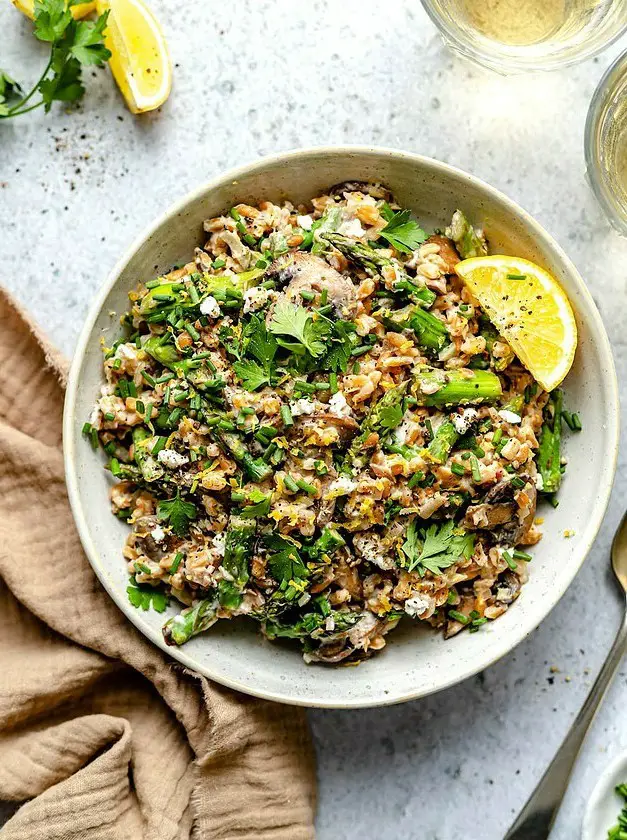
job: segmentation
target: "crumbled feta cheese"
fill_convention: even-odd
[[[537,490],[542,492],[544,488],[543,477],[541,473],[537,473],[534,477],[534,482]]]
[[[339,391],[332,395],[328,405],[329,413],[338,417],[347,417],[351,416],[351,409],[343,393]]]
[[[521,416],[514,412],[506,409],[498,410],[498,415],[506,422],[513,424],[519,424],[521,421]]]
[[[312,415],[316,410],[316,404],[307,398],[301,398],[290,404],[290,409],[293,416]]]
[[[357,486],[356,482],[346,476],[340,476],[332,482],[325,497],[328,499],[350,494]]]
[[[189,462],[189,458],[188,457],[170,449],[163,449],[158,454],[158,461],[171,470],[183,466]]]
[[[411,418],[403,420],[399,426],[394,430],[394,434],[395,440],[397,445],[402,446],[406,444],[408,434],[412,426],[412,422]]]
[[[226,532],[225,531],[215,535],[212,540],[213,548],[215,552],[218,556],[223,557],[225,553]]]
[[[219,318],[221,315],[221,311],[218,302],[214,297],[210,295],[203,300],[200,305],[200,313],[212,318]]]
[[[138,349],[134,344],[120,344],[117,348],[115,353],[115,357],[124,360],[133,360],[137,359]]]
[[[470,408],[466,408],[459,414],[454,414],[451,416],[451,420],[458,434],[463,435],[467,432],[471,424],[478,418],[478,413],[476,409]]]
[[[363,228],[359,219],[355,218],[342,222],[338,230],[339,233],[345,236],[360,238],[365,235],[365,231]]]
[[[379,540],[376,536],[360,535],[359,541],[356,545],[358,551],[364,559],[383,570],[388,570],[395,567],[394,558],[384,554]]]
[[[416,617],[428,610],[431,605],[429,599],[417,593],[415,593],[411,598],[407,599],[404,606],[405,612],[412,617]]]
[[[243,310],[244,314],[258,310],[264,306],[275,294],[272,290],[267,289],[260,287],[254,287],[244,292],[244,303]]]
[[[306,215],[302,216],[298,215],[297,218],[297,223],[300,228],[307,231],[311,230],[313,224],[313,220],[310,215]]]
[[[151,536],[156,543],[162,542],[165,538],[165,532],[163,528],[158,524],[151,532]]]

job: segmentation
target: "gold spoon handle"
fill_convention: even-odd
[[[554,758],[534,791],[507,834],[504,840],[546,840],[548,836],[564,796],[572,770],[587,732],[614,676],[627,647],[627,601],[623,620],[612,647],[586,700]]]

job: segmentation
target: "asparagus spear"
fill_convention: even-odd
[[[396,264],[402,275],[402,279],[396,283],[395,289],[403,289],[409,292],[416,298],[428,306],[432,304],[435,299],[436,295],[424,285],[415,280],[411,280],[406,274],[399,263],[381,254],[377,250],[366,244],[337,233],[325,233],[320,237],[332,245],[349,259],[363,267],[367,273],[374,277],[380,275],[381,269],[386,266]]]
[[[226,533],[225,550],[222,566],[232,577],[235,584],[241,591],[249,578],[249,561],[252,550],[252,546],[256,529],[256,525],[254,521],[244,519],[240,517],[232,516]]]
[[[490,371],[466,369],[452,370],[444,370],[424,367],[415,377],[415,394],[420,404],[428,406],[442,407],[451,405],[487,403],[495,402],[502,396],[502,391],[500,381],[496,375]]]
[[[468,220],[460,210],[456,210],[452,218],[451,225],[446,231],[446,235],[453,239],[459,253],[463,259],[474,257],[485,256],[488,252],[487,245],[484,236],[477,233]]]
[[[342,212],[340,207],[331,207],[324,212],[321,218],[313,223],[310,233],[312,243],[311,254],[322,254],[328,245],[321,236],[325,233],[337,231],[342,221]]]
[[[562,389],[555,389],[550,395],[545,411],[545,420],[542,427],[537,458],[537,464],[543,483],[543,493],[550,494],[557,492],[560,486],[562,477],[561,466],[561,419],[563,407],[563,393]]]
[[[143,426],[136,426],[132,431],[134,459],[141,471],[143,477],[146,482],[153,482],[159,480],[164,474],[164,470],[155,457],[150,454],[145,443],[154,436]]]
[[[219,445],[241,466],[243,470],[250,479],[256,482],[260,482],[269,477],[272,473],[272,468],[260,458],[254,458],[248,451],[243,441],[235,434],[221,432],[214,428],[213,433]]]
[[[183,611],[166,622],[162,631],[167,645],[181,645],[188,641],[191,637],[209,628],[216,620],[216,612],[219,604],[217,598],[205,599],[197,602],[194,606]]]
[[[443,464],[446,460],[450,452],[457,441],[459,436],[452,422],[446,420],[438,427],[432,440],[427,447],[425,454],[429,459],[439,464]]]
[[[403,413],[402,402],[409,383],[405,382],[388,390],[378,401],[371,406],[361,425],[362,432],[353,441],[343,460],[342,471],[351,472],[353,463],[365,441],[372,432],[380,433],[389,431],[401,422]]]
[[[417,307],[409,322],[409,325],[416,335],[420,346],[428,350],[435,351],[441,350],[447,342],[448,338],[448,332],[444,323],[434,315]]]

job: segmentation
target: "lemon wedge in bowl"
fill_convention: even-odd
[[[169,96],[172,80],[172,69],[166,41],[158,21],[148,7],[140,0],[96,0],[98,15],[109,11],[105,40],[105,45],[112,53],[109,65],[115,80],[131,112],[141,113],[157,109]]]
[[[91,13],[96,8],[96,4],[95,0],[92,2],[85,2],[71,7],[71,13],[75,19],[80,19]],[[34,19],[34,0],[12,0],[13,5],[20,11],[32,19]]]
[[[571,306],[565,293],[555,278],[547,271],[533,262],[517,257],[494,255],[467,259],[458,263],[455,270],[499,332],[507,341],[522,363],[546,391],[550,391],[559,385],[568,373],[573,362],[577,343],[577,326]]]

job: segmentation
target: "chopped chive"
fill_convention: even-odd
[[[294,385],[295,388],[304,393],[311,394],[316,391],[316,386],[303,380],[295,380]]]
[[[169,404],[171,395],[171,389],[169,385],[165,387],[164,394],[164,402],[167,406]]]
[[[188,398],[188,391],[178,391],[173,394],[173,398],[175,402],[179,402]]]
[[[119,370],[123,361],[119,358],[115,358],[112,363],[112,368],[115,370]]]
[[[157,384],[162,384],[174,378],[175,374],[172,372],[167,372],[155,380]]]
[[[526,482],[521,478],[517,476],[511,480],[511,484],[514,488],[518,489],[522,489],[525,485]]]
[[[231,501],[238,503],[245,501],[246,497],[246,493],[239,491],[231,491]]]
[[[464,625],[466,625],[471,621],[467,616],[456,610],[448,610],[448,617]]]
[[[507,279],[524,280],[524,278],[525,280],[527,275],[521,274],[516,274],[510,273],[512,274],[507,274]]]
[[[157,278],[147,282],[146,283],[145,285],[147,289],[153,289],[162,284],[161,280]]]
[[[254,408],[249,406],[246,406],[241,408],[241,414],[245,416],[250,416],[255,414],[255,410]]]
[[[325,305],[318,308],[317,311],[319,314],[325,316],[329,314],[333,311],[333,305],[329,304],[330,305]]]
[[[321,475],[320,476],[328,474],[328,467],[324,462],[319,460],[314,460],[314,467],[317,475]]]
[[[457,462],[453,462],[450,467],[451,472],[458,476],[463,476],[465,473],[465,469],[463,465]]]
[[[167,320],[167,314],[163,311],[159,311],[147,316],[146,317],[146,323],[160,323]]]
[[[172,575],[176,573],[183,558],[183,553],[177,552],[174,559],[172,564],[169,570],[169,574]]]
[[[238,211],[233,207],[230,211],[230,215],[236,222],[241,221],[241,217]]]
[[[151,455],[158,455],[158,453],[166,447],[167,439],[165,436],[159,436],[155,442],[151,450]]]
[[[532,555],[521,550],[515,549],[513,552],[513,557],[528,562],[532,560]]]
[[[424,472],[418,471],[411,476],[408,482],[408,487],[413,488],[423,481],[425,477]]]
[[[120,475],[122,471],[119,462],[117,458],[111,458],[109,463],[109,467],[112,474],[116,477]]]
[[[473,447],[472,451],[477,458],[483,458],[485,455],[485,450],[479,446],[474,446],[476,447]]]
[[[357,357],[363,355],[368,352],[372,349],[370,345],[361,345],[356,347],[352,350],[350,355],[353,357]]]
[[[220,419],[218,423],[217,422],[217,427],[225,431],[235,431],[236,427],[233,423],[225,419]]]
[[[360,364],[357,360],[353,365],[352,369],[352,373],[357,375],[360,371]]]
[[[176,425],[182,413],[182,408],[178,407],[173,409],[173,410],[168,417],[167,420],[168,425]]]
[[[499,444],[501,440],[503,435],[503,431],[501,427],[499,427],[494,431],[492,441],[493,446],[495,447]]]
[[[130,380],[128,383],[128,388],[129,396],[135,398],[137,398],[137,390],[134,381]]]
[[[470,452],[463,452],[461,455],[462,460],[466,461],[467,460],[470,458],[471,454]]]
[[[156,382],[153,376],[148,372],[146,370],[142,370],[141,375],[148,384],[152,387],[156,386]]]
[[[288,404],[283,404],[281,407],[280,412],[282,420],[285,426],[288,427],[292,426],[294,422],[292,414]]]
[[[338,386],[338,382],[337,373],[331,372],[329,375],[329,384],[331,395],[337,393],[339,389]]]
[[[515,571],[517,568],[517,564],[513,558],[511,553],[505,550],[502,555],[510,569]]]
[[[299,489],[299,487],[295,480],[290,476],[286,475],[284,479],[284,485],[288,490],[292,492],[297,493]]]
[[[142,400],[136,400],[135,408],[136,412],[140,414],[144,414],[145,412],[145,406]]]
[[[572,421],[574,429],[574,431],[581,431],[582,429],[582,423],[578,413],[573,413],[571,416]]]
[[[320,299],[320,303],[321,307],[323,307],[327,305],[328,297],[328,288],[325,287],[321,292]]]
[[[111,421],[110,422],[115,420],[115,414],[111,412],[105,412],[104,417],[107,421]]]
[[[185,329],[194,341],[198,341],[200,339],[200,335],[194,326],[190,323],[185,323]]]
[[[85,422],[82,428],[82,434],[86,435],[90,434],[92,430],[92,426],[89,422]]]
[[[478,461],[476,456],[473,453],[470,458],[471,469],[472,473],[473,481],[476,483],[481,483],[482,479]]]
[[[299,488],[305,492],[310,495],[315,495],[317,492],[317,488],[303,479],[299,479],[295,481]]]
[[[301,298],[305,301],[310,302],[315,299],[315,293],[311,291],[307,290],[301,290],[300,293]]]
[[[329,390],[330,388],[330,383],[327,381],[320,381],[322,382],[318,382],[314,383],[315,389],[321,391]]]
[[[250,246],[252,247],[256,246],[257,242],[255,238],[252,234],[246,233],[243,237],[244,242]]]
[[[223,267],[227,264],[225,260],[221,258],[218,258],[213,261],[212,266],[213,269],[218,269]]]
[[[171,302],[175,300],[175,296],[167,293],[154,293],[152,297],[155,300],[161,302]]]
[[[152,574],[151,569],[143,563],[137,562],[135,564],[135,569],[136,573],[138,571],[148,575]]]

